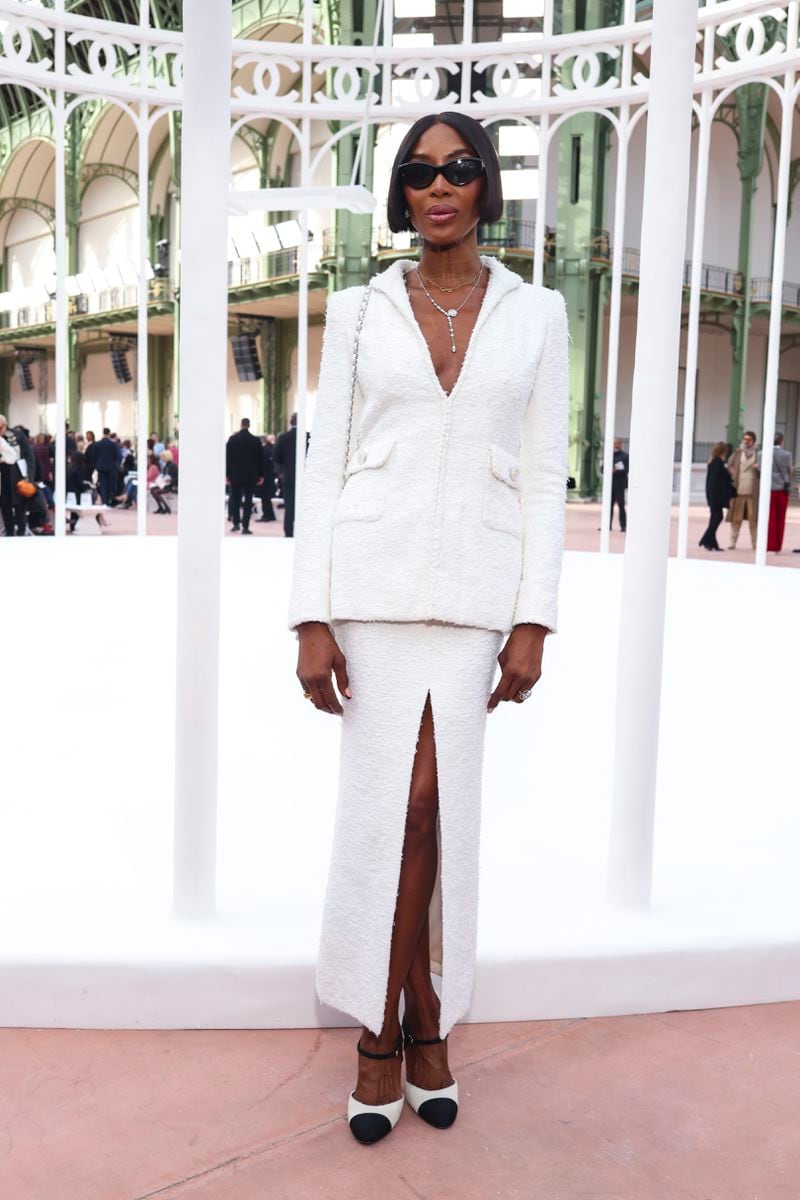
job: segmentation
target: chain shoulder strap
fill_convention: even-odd
[[[360,335],[371,290],[371,283],[365,287],[357,318],[354,341],[350,390],[346,445],[343,470],[343,483],[346,478],[347,465],[350,459],[350,454],[353,418]]]

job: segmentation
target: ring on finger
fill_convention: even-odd
[[[518,701],[523,702],[530,696],[532,692],[532,687],[527,689],[520,689],[517,694]]]
[[[312,695],[311,692],[304,690],[303,693],[303,697],[307,699],[312,699]]]

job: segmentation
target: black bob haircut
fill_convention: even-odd
[[[392,167],[387,204],[387,221],[391,232],[414,231],[414,227],[405,215],[406,204],[402,184],[398,176],[398,169],[401,164],[408,161],[414,148],[422,135],[434,124],[438,122],[448,125],[457,131],[485,165],[484,184],[479,215],[480,223],[493,223],[501,218],[503,207],[503,200],[499,161],[494,147],[484,127],[472,117],[460,112],[448,111],[424,116],[413,124],[402,141]]]

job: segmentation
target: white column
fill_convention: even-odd
[[[603,474],[601,504],[601,528],[600,551],[608,553],[610,538],[611,494],[616,416],[621,308],[622,272],[630,131],[630,105],[624,104],[620,112],[617,142],[617,161],[612,252],[612,265],[608,328],[608,357],[604,423]]]
[[[224,429],[227,339],[227,235],[230,149],[230,91],[232,26],[229,0],[204,0],[184,7],[184,91],[181,187],[182,205],[180,371],[180,500],[178,526],[177,675],[174,884],[174,909],[178,915],[201,915],[213,911],[215,887],[221,538],[223,531]]]
[[[473,41],[474,11],[473,0],[464,0],[463,7],[462,48],[466,49],[471,48]],[[461,84],[461,104],[469,104],[471,100],[472,70],[472,60],[466,56],[462,61]]]
[[[688,522],[691,486],[696,404],[696,385],[699,350],[699,325],[701,297],[702,265],[712,117],[710,91],[703,92],[700,115],[697,157],[689,309],[687,327],[686,369],[680,474],[678,539],[677,556],[683,558],[687,557],[688,539]]]
[[[136,444],[137,482],[137,535],[142,536],[146,534],[147,514],[147,450],[149,407],[148,302],[149,281],[146,274],[149,228],[149,106],[145,103],[140,103],[138,113],[139,253],[138,258],[139,279],[137,325],[137,415]]]
[[[55,92],[54,135],[55,235],[56,291],[55,312],[55,342],[54,363],[56,414],[54,478],[55,502],[54,531],[56,537],[66,536],[66,475],[66,391],[69,365],[67,299],[66,292],[67,258],[66,245],[66,206],[65,141],[66,133],[65,94],[63,88],[58,87]],[[65,73],[65,32],[63,26],[57,25],[55,32],[55,69],[59,77]],[[61,15],[64,9],[64,0],[57,0],[56,11]]]
[[[139,279],[137,325],[137,366],[136,403],[137,417],[136,441],[137,487],[137,535],[142,536],[146,534],[147,514],[147,448],[149,405],[148,334],[148,296],[149,282],[146,274],[149,192],[148,134],[149,108],[143,102],[139,105],[138,136],[139,237],[140,241],[138,260]]]
[[[707,89],[702,92],[700,112],[696,172],[689,309],[687,328],[686,373],[681,454],[677,558],[686,558],[688,545],[688,526],[696,409],[696,386],[699,351],[699,328],[703,255],[712,121],[714,116],[711,91]],[[713,71],[715,52],[715,27],[709,24],[704,34],[703,55],[703,70],[707,75]],[[706,9],[715,7],[717,0],[707,0]]]
[[[612,264],[608,327],[608,356],[604,422],[603,471],[601,502],[601,530],[600,551],[608,554],[610,547],[611,492],[613,471],[613,445],[616,434],[616,404],[617,400],[622,280],[629,150],[631,132],[629,104],[623,104],[619,111],[619,123],[617,127],[617,155],[614,210],[614,225],[612,237]],[[624,46],[621,70],[621,86],[625,89],[630,88],[633,70],[633,45],[628,41]],[[635,0],[625,0],[623,22],[627,29],[635,24]]]
[[[544,276],[544,251],[549,159],[551,142],[549,113],[545,112],[540,115],[538,126],[539,142],[539,178],[538,182],[539,192],[537,201],[535,226],[532,282],[541,287]],[[541,74],[542,84],[542,100],[550,99],[551,89],[552,57],[551,51],[544,51],[542,58]],[[553,34],[554,10],[554,0],[545,0],[545,10],[543,26],[543,35],[545,39],[551,38]]]
[[[664,624],[665,594],[671,506],[675,417],[684,252],[688,201],[692,93],[697,12],[696,0],[657,0],[654,7],[649,115],[644,187],[640,277],[630,446],[631,464],[626,551],[624,558],[617,688],[613,808],[609,851],[608,898],[616,903],[645,904],[650,900],[653,830]]]
[[[794,92],[795,72],[788,72],[784,79],[784,92],[782,100],[782,119],[775,218],[775,228],[770,315],[762,438],[762,447],[755,563],[759,567],[766,564],[768,526],[771,495],[771,482],[777,402],[785,261],[794,105],[797,98]],[[792,16],[797,20],[796,8]]]
[[[301,242],[298,257],[298,328],[297,351],[297,412],[295,460],[295,514],[299,511],[304,480],[306,449],[307,384],[308,362],[308,249],[309,215],[307,202],[300,211]],[[310,169],[310,119],[304,115],[300,121],[300,187],[305,188],[311,186]],[[312,11],[312,0],[303,0],[303,44],[310,47],[313,42]],[[304,105],[311,103],[311,61],[307,58],[303,60],[302,81],[302,97]],[[372,82],[370,77],[368,89]]]
[[[149,282],[146,276],[149,230],[149,128],[150,107],[144,98],[138,105],[138,165],[139,241],[138,266],[139,275],[137,329],[137,424],[135,441],[137,472],[137,535],[145,536],[147,520],[147,447],[149,410],[148,305]],[[140,72],[140,86],[144,96],[149,82],[149,49],[145,38],[149,28],[149,0],[140,0],[139,28],[141,37]]]

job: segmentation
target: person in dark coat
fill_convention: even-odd
[[[717,541],[716,532],[724,517],[724,508],[728,507],[735,493],[733,482],[725,463],[727,443],[719,442],[714,445],[708,462],[706,481],[706,497],[710,512],[709,523],[699,542],[699,546],[711,551],[722,551]]]
[[[274,457],[274,462],[280,476],[281,492],[284,502],[284,534],[288,537],[294,537],[295,488],[297,432],[296,428],[297,416],[293,413],[290,419],[290,429],[280,434],[277,440]],[[306,453],[308,449],[309,437],[307,432],[306,437]]]
[[[67,452],[66,461],[66,494],[72,493],[75,498],[75,503],[80,505],[82,492],[90,487],[87,477],[87,465],[84,456],[76,449]],[[72,509],[67,515],[70,533],[74,532],[76,526],[80,518],[80,514]]]
[[[5,536],[14,537],[16,532],[15,513],[15,485],[19,475],[17,465],[20,455],[20,451],[15,434],[8,426],[5,416],[0,415],[0,510],[2,514]]]
[[[262,516],[258,518],[259,522],[274,522],[276,518],[272,502],[275,492],[274,446],[266,436],[262,444],[262,471],[263,481],[261,486],[260,495],[262,503]]]
[[[29,522],[27,516],[32,503],[28,498],[22,497],[16,492],[16,482],[23,478],[31,483],[35,483],[37,470],[36,460],[33,444],[30,438],[28,429],[20,424],[12,428],[16,438],[19,451],[19,461],[25,463],[24,473],[17,468],[17,472],[14,487],[14,509],[16,525],[16,537],[25,536]],[[38,504],[34,506],[36,517],[32,523],[38,526],[42,523]]]
[[[119,447],[110,436],[110,429],[104,428],[102,438],[94,444],[92,458],[89,462],[89,446],[86,453],[87,465],[98,471],[98,486],[103,504],[110,506],[116,505],[117,471],[121,456]]]
[[[85,443],[82,448],[77,440],[73,448],[81,453],[90,477],[95,469],[94,458],[97,443],[95,435],[92,430],[86,430]],[[69,453],[69,445],[66,451]]]
[[[612,470],[610,522],[609,528],[613,527],[614,505],[618,507],[619,525],[621,531],[625,532],[627,523],[625,501],[625,494],[628,486],[629,464],[629,454],[622,449],[622,441],[618,437],[614,442],[614,449]]]
[[[249,528],[254,488],[263,483],[263,455],[261,441],[250,432],[250,419],[242,418],[240,430],[229,438],[226,447],[226,476],[229,487],[229,518],[232,524],[232,530],[248,534],[252,532]]]

